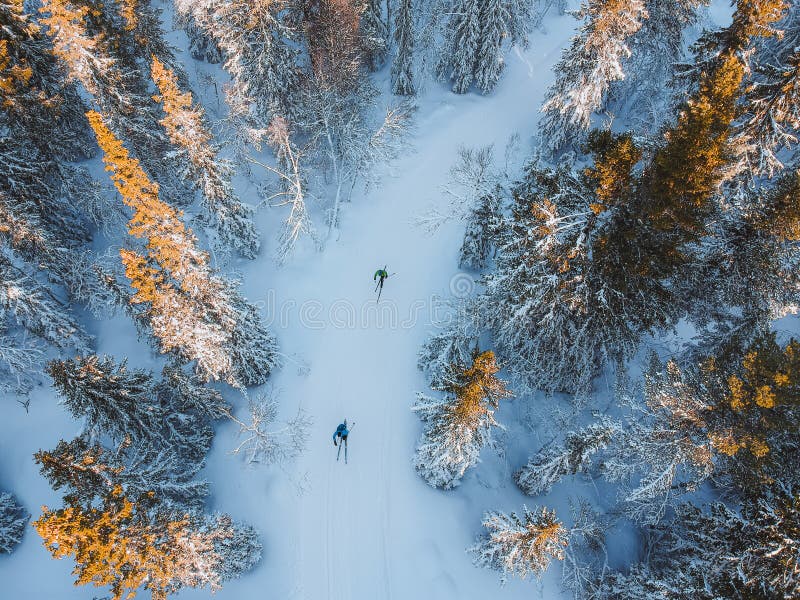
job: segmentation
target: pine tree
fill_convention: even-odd
[[[576,432],[571,432],[567,434],[563,445],[544,449],[531,458],[525,466],[514,474],[514,480],[523,492],[530,496],[537,496],[548,492],[564,475],[588,471],[592,455],[606,448],[619,431],[619,426],[605,419],[599,423],[593,424]]]
[[[573,38],[570,47],[564,50],[560,62],[555,66],[556,80],[547,93],[547,98],[542,107],[539,129],[543,144],[554,154],[580,138],[589,127],[592,113],[602,106],[609,86],[612,82],[625,78],[621,62],[631,54],[626,41],[641,28],[643,19],[647,18],[644,2],[639,0],[633,2],[589,0],[577,15],[585,21],[578,35]]]
[[[258,539],[257,531],[251,526],[234,522],[230,516],[222,514],[214,517],[207,526],[212,533],[215,549],[221,560],[217,570],[222,582],[239,577],[254,567],[260,559],[262,547]]]
[[[490,93],[499,80],[505,65],[503,55],[505,43],[525,45],[530,25],[530,4],[516,0],[461,0],[449,14],[446,24],[445,44],[442,48],[437,70],[440,77],[452,81],[452,88],[455,93],[466,93],[474,83],[484,94]]]
[[[397,45],[397,53],[393,60],[391,69],[392,91],[395,95],[410,96],[416,94],[413,73],[414,39],[414,24],[411,0],[402,0],[399,4],[395,18],[394,38]]]
[[[177,15],[178,24],[184,28],[189,39],[189,52],[193,59],[198,60],[203,60],[211,64],[217,64],[223,61],[222,51],[216,42],[198,26],[194,18],[190,15]]]
[[[476,55],[475,82],[483,94],[487,94],[493,90],[500,78],[505,66],[503,54],[505,44],[508,40],[512,44],[526,46],[529,23],[531,17],[530,4],[526,2],[517,0],[485,0],[482,7],[480,40]]]
[[[84,351],[88,349],[90,339],[65,307],[50,290],[44,287],[15,267],[4,255],[0,254],[0,317],[10,318],[27,331],[57,348],[73,348],[79,351]]]
[[[675,499],[682,493],[693,491],[715,471],[715,455],[708,438],[706,422],[710,406],[706,398],[693,383],[693,378],[681,370],[675,362],[662,363],[653,354],[645,377],[644,402],[627,399],[633,410],[608,450],[602,464],[604,476],[610,481],[622,482],[620,509],[635,521],[650,525],[660,522]]]
[[[494,241],[498,239],[501,220],[499,194],[491,193],[482,196],[475,207],[470,212],[459,256],[459,267],[479,270],[485,268],[492,252]]]
[[[449,380],[443,387],[446,394],[443,399],[436,399],[420,394],[413,408],[423,422],[424,429],[414,460],[417,471],[431,486],[448,489],[458,486],[467,469],[477,463],[480,450],[491,442],[491,428],[499,426],[492,415],[502,399],[511,396],[503,381],[494,377],[499,370],[492,351],[480,352],[476,350],[473,354],[471,367],[452,365]]]
[[[185,204],[192,196],[187,187],[174,174],[182,170],[180,162],[171,152],[170,141],[158,124],[160,116],[155,105],[150,101],[149,82],[149,70],[142,59],[150,60],[151,54],[156,54],[163,63],[175,68],[177,63],[163,40],[158,22],[147,2],[136,2],[134,26],[129,26],[116,4],[105,4],[97,0],[45,0],[40,10],[43,14],[41,19],[53,41],[55,55],[63,61],[71,78],[82,85],[106,117],[110,128],[131,147],[151,176],[160,183],[162,196],[172,203]]]
[[[521,386],[586,395],[597,370],[608,361],[623,359],[634,351],[641,332],[673,322],[677,311],[676,302],[659,281],[659,272],[649,265],[632,265],[632,261],[646,260],[648,255],[625,246],[649,247],[652,242],[632,209],[637,180],[633,171],[642,154],[629,135],[616,136],[601,131],[590,137],[590,147],[595,153],[595,165],[579,174],[573,172],[565,165],[554,171],[535,162],[529,165],[522,180],[512,190],[509,202],[512,215],[498,228],[502,233],[496,240],[495,270],[485,277],[485,291],[479,300],[498,349]]]
[[[761,173],[771,177],[785,166],[778,155],[782,150],[796,148],[800,131],[800,56],[800,52],[795,51],[788,56],[780,56],[777,64],[762,64],[757,66],[758,80],[748,87],[746,98],[746,114],[738,125],[734,138],[740,153],[745,153],[748,168],[745,173]]]
[[[452,82],[452,91],[459,94],[467,93],[474,80],[474,75],[476,63],[476,56],[480,40],[480,0],[458,0],[454,7],[454,15],[448,24],[446,41],[437,68],[437,72],[440,77]]]
[[[638,127],[640,133],[656,134],[670,118],[670,111],[665,109],[670,105],[673,81],[676,74],[676,68],[683,58],[685,51],[684,31],[698,20],[698,9],[707,2],[703,0],[646,0],[645,5],[647,16],[639,30],[631,36],[629,41],[630,55],[622,64],[625,78],[612,83],[610,96],[615,102],[616,114],[625,111],[629,119],[634,117],[641,121],[644,127]]]
[[[359,22],[361,36],[363,48],[370,70],[375,71],[382,67],[386,59],[389,39],[388,24],[384,17],[383,1],[379,0],[367,0]],[[395,30],[395,38],[399,34]]]
[[[277,351],[277,343],[264,324],[255,306],[251,304],[236,291],[231,291],[231,304],[234,311],[236,324],[231,331],[227,349],[231,358],[236,380],[245,386],[255,386],[265,383],[271,371],[278,366]]]
[[[500,571],[504,582],[509,575],[525,579],[531,575],[540,577],[548,567],[552,559],[564,560],[564,549],[568,543],[566,530],[556,517],[555,512],[543,507],[533,512],[524,506],[521,516],[513,512],[509,515],[501,512],[487,512],[483,519],[483,526],[488,530],[488,534],[480,538],[477,544],[468,550],[474,557],[476,565]]]
[[[161,121],[171,141],[187,159],[188,169],[183,176],[191,179],[196,187],[201,190],[204,208],[218,232],[223,242],[235,248],[246,258],[255,258],[261,243],[252,220],[254,212],[252,207],[244,204],[236,197],[230,180],[232,169],[229,163],[219,158],[215,147],[211,144],[212,136],[205,123],[203,110],[194,104],[190,92],[181,92],[176,75],[153,56],[152,69],[152,78],[159,90],[159,95],[154,98],[162,105],[165,115]]]
[[[781,447],[781,433],[797,433],[796,419],[799,406],[796,390],[800,382],[800,343],[793,339],[785,346],[779,345],[773,333],[758,337],[746,348],[741,358],[731,362],[712,359],[704,364],[704,388],[709,390],[714,407],[708,416],[710,440],[716,451],[731,457],[746,452],[755,460],[755,464],[746,463],[752,472],[762,459],[770,459],[772,440]]]
[[[627,576],[612,571],[597,587],[597,597],[603,600],[622,597],[635,599],[660,598],[678,600],[689,595],[704,600],[719,598],[791,598],[800,592],[797,557],[800,540],[800,497],[791,485],[774,484],[761,491],[763,498],[745,501],[738,511],[721,502],[714,502],[705,510],[691,504],[680,505],[672,522],[657,526],[651,533],[652,543],[644,550],[649,562],[634,565]]]
[[[93,153],[92,142],[87,130],[82,102],[74,86],[66,81],[64,75],[39,27],[23,10],[23,2],[19,0],[6,0],[0,3],[0,101],[3,111],[0,122],[6,121],[15,132],[38,146],[41,152],[46,152],[54,157],[72,160],[90,157]]]
[[[152,507],[146,497],[134,502],[124,496],[118,485],[103,497],[100,504],[92,505],[70,496],[66,497],[64,508],[53,510],[43,506],[43,515],[33,524],[53,558],[75,557],[76,585],[110,586],[113,600],[120,600],[142,588],[149,591],[154,599],[163,600],[183,587],[209,587],[213,590],[219,588],[220,576],[217,572],[221,559],[209,537],[190,516]]]
[[[11,553],[22,540],[29,517],[11,494],[4,492],[0,492],[0,554],[6,554]]]
[[[131,299],[132,304],[146,304],[145,313],[155,336],[159,339],[162,352],[174,351],[187,360],[196,360],[199,372],[209,379],[224,379],[235,383],[234,368],[228,350],[231,330],[236,326],[235,313],[230,302],[229,286],[208,266],[208,256],[198,248],[193,234],[179,218],[179,213],[159,199],[159,186],[151,182],[138,163],[107,127],[98,113],[90,111],[89,119],[104,153],[104,161],[123,200],[135,212],[128,226],[131,235],[147,241],[147,254],[143,255],[134,250],[120,250],[126,275],[135,291]]]
[[[48,480],[54,490],[64,490],[64,495],[71,495],[85,499],[102,496],[115,485],[119,485],[127,497],[134,498],[153,496],[166,503],[201,510],[209,494],[209,484],[197,476],[205,464],[205,454],[210,446],[210,438],[198,457],[180,451],[177,445],[158,445],[149,440],[125,440],[114,449],[107,448],[96,442],[91,442],[87,435],[82,435],[69,442],[59,441],[55,449],[47,451],[41,450],[33,456],[41,467],[40,471]]]
[[[233,79],[232,85],[226,92],[228,102],[234,114],[240,117],[247,115],[250,106],[254,107],[257,118],[256,126],[263,128],[276,114],[293,120],[300,103],[300,73],[297,67],[299,51],[297,47],[298,33],[293,29],[290,19],[283,14],[281,6],[268,0],[237,0],[221,3],[210,0],[176,0],[175,5],[178,12],[185,17],[191,16],[201,31],[214,41],[221,49],[224,59],[223,65]]]
[[[86,418],[90,432],[105,432],[119,443],[129,439],[157,449],[169,449],[189,462],[201,463],[211,444],[212,432],[205,421],[190,412],[182,412],[173,400],[174,393],[167,382],[156,382],[151,374],[140,370],[128,370],[124,361],[117,366],[109,357],[88,356],[62,361],[52,361],[48,367],[48,373],[53,379],[54,385],[64,399],[64,403],[75,418]]]

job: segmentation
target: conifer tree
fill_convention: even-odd
[[[23,2],[19,0],[4,0],[0,5],[0,91],[0,105],[3,110],[0,122],[7,122],[17,135],[38,146],[39,150],[55,157],[71,160],[90,157],[93,153],[91,138],[88,133],[82,102],[74,86],[66,81],[63,73],[38,25],[23,10]]]
[[[633,409],[627,421],[613,441],[603,460],[603,473],[607,480],[622,483],[620,509],[635,521],[649,525],[659,523],[681,493],[694,490],[713,473],[715,466],[715,455],[708,438],[706,420],[710,406],[707,400],[683,373],[676,363],[671,361],[664,365],[653,355],[645,379],[643,402],[622,397]]]
[[[661,284],[654,267],[630,268],[625,261],[639,260],[644,253],[626,252],[624,244],[637,243],[640,247],[652,244],[639,222],[630,216],[637,185],[633,169],[642,156],[629,135],[615,136],[603,131],[590,137],[590,147],[595,153],[595,165],[578,175],[565,166],[553,171],[532,162],[523,178],[511,192],[511,218],[498,229],[496,269],[485,277],[486,288],[480,299],[486,320],[495,337],[497,347],[521,386],[586,394],[597,369],[607,361],[622,359],[634,351],[640,331],[670,323],[677,313],[677,305]]]
[[[432,486],[447,489],[457,486],[467,469],[477,463],[480,450],[491,442],[491,428],[499,426],[493,415],[501,399],[511,396],[503,381],[494,377],[499,370],[492,351],[480,352],[476,350],[470,366],[452,365],[448,382],[442,387],[446,394],[442,400],[419,394],[413,409],[424,423],[424,430],[415,455],[415,467],[422,477]]]
[[[461,94],[466,93],[474,81],[475,59],[480,39],[480,0],[459,0],[455,5],[454,16],[448,25],[446,41],[437,68],[438,75],[442,78],[452,82],[452,91]]]
[[[493,243],[499,236],[498,228],[502,221],[500,211],[500,194],[490,192],[481,196],[476,205],[470,212],[459,256],[459,267],[479,270],[485,268],[493,250]]]
[[[14,266],[4,255],[0,254],[0,317],[12,320],[29,332],[57,348],[74,348],[80,351],[88,350],[89,338],[63,304],[52,292]]]
[[[563,444],[542,450],[530,459],[526,465],[514,474],[514,480],[525,494],[535,496],[547,493],[564,475],[585,472],[589,467],[592,455],[607,447],[619,430],[619,426],[607,420],[602,421],[575,432],[568,433]]]
[[[101,497],[110,486],[119,485],[127,497],[136,498],[151,495],[165,502],[201,510],[209,493],[209,484],[197,476],[204,465],[205,454],[210,446],[210,437],[197,458],[182,451],[175,445],[154,444],[152,439],[136,440],[125,440],[112,450],[96,442],[91,442],[85,433],[69,442],[59,441],[55,449],[47,451],[41,450],[33,455],[43,476],[47,478],[54,490],[64,490],[64,495],[74,495],[80,498]]]
[[[174,174],[182,170],[180,163],[170,152],[170,141],[158,125],[159,115],[149,93],[149,69],[141,59],[149,61],[151,54],[156,54],[162,62],[173,68],[176,64],[169,48],[163,41],[157,18],[153,17],[147,2],[136,2],[134,26],[130,27],[116,4],[105,4],[97,0],[45,0],[41,9],[41,19],[53,41],[53,52],[65,64],[71,78],[81,84],[107,118],[110,128],[131,147],[150,175],[160,184],[162,196],[172,203],[181,204],[192,197],[187,187]]]
[[[159,90],[159,95],[154,98],[162,105],[165,115],[161,122],[173,144],[186,156],[188,168],[184,176],[191,179],[196,187],[201,190],[204,207],[224,243],[234,247],[247,258],[255,258],[261,244],[252,220],[254,212],[252,207],[244,204],[236,197],[230,180],[232,169],[229,163],[219,158],[216,148],[211,144],[212,136],[205,123],[203,110],[194,104],[190,92],[181,92],[176,75],[154,56],[152,66],[152,78]]]
[[[219,588],[220,578],[217,572],[221,559],[209,537],[188,514],[172,513],[162,508],[154,508],[146,495],[135,502],[125,497],[120,487],[116,485],[96,506],[73,496],[65,496],[65,507],[53,510],[43,506],[43,515],[33,523],[45,546],[56,559],[72,556],[77,564],[73,572],[77,576],[76,585],[109,586],[114,600],[120,600],[142,588],[149,591],[154,599],[163,600],[183,587],[209,587],[213,590]]]
[[[737,126],[734,138],[740,154],[744,154],[742,167],[746,174],[761,173],[771,177],[785,166],[779,155],[780,151],[796,148],[800,134],[800,73],[800,52],[795,51],[787,56],[778,56],[776,64],[767,63],[757,65],[756,69],[758,80],[748,87],[746,97],[746,113]]]
[[[570,47],[564,50],[560,62],[555,66],[556,80],[547,93],[547,98],[542,107],[539,128],[542,143],[553,153],[563,149],[567,143],[582,139],[582,135],[589,127],[592,113],[602,106],[610,83],[625,78],[621,62],[630,55],[627,39],[641,28],[642,22],[647,16],[643,0],[628,2],[621,0],[604,1],[600,0],[588,0],[577,15],[585,20],[579,34],[573,38]]]
[[[389,42],[388,19],[384,19],[383,1],[379,0],[367,0],[359,22],[363,48],[370,70],[376,71],[385,63]],[[395,30],[395,37],[397,40],[398,34]]]
[[[800,343],[793,339],[785,346],[779,345],[774,333],[758,337],[749,344],[740,358],[724,360],[712,359],[703,364],[703,388],[710,393],[713,406],[707,417],[709,437],[716,451],[728,456],[746,455],[744,459],[750,471],[765,459],[770,461],[771,445],[781,447],[786,433],[798,434],[796,422],[799,405],[796,391],[800,381]]]
[[[469,549],[474,558],[476,565],[500,571],[504,582],[509,575],[525,579],[532,575],[540,578],[553,559],[564,560],[564,549],[568,543],[566,530],[556,517],[555,512],[543,507],[535,511],[531,511],[523,505],[522,516],[513,512],[509,515],[493,511],[485,513],[482,525],[488,530],[487,534],[479,539],[477,544]]]
[[[531,8],[528,3],[515,0],[460,0],[451,12],[446,24],[445,44],[442,48],[437,70],[440,77],[452,81],[452,90],[456,93],[466,93],[474,83],[485,95],[492,90],[501,76],[504,66],[503,50],[506,43],[526,45]]]
[[[493,90],[500,78],[505,67],[505,61],[503,56],[504,46],[508,41],[512,44],[526,46],[531,14],[530,3],[517,0],[485,0],[481,8],[481,31],[479,45],[477,49],[474,75],[476,84],[483,94],[487,94]]]
[[[741,507],[736,509],[718,501],[703,509],[692,504],[678,506],[674,520],[652,528],[652,542],[644,549],[649,561],[634,565],[627,576],[613,571],[596,586],[596,597],[605,600],[615,598],[685,598],[687,594],[703,600],[738,597],[759,598],[784,598],[796,596],[800,589],[796,556],[800,543],[800,501],[793,485],[774,483],[758,490],[755,498],[744,498]]]
[[[414,39],[414,24],[411,0],[401,0],[395,18],[394,36],[397,47],[397,53],[393,61],[391,70],[392,90],[394,94],[405,96],[413,96],[416,92],[413,73]]]
[[[210,447],[212,433],[205,420],[190,412],[184,412],[173,402],[175,394],[166,383],[157,382],[150,373],[139,370],[128,370],[124,361],[117,366],[109,357],[90,356],[50,362],[48,372],[68,409],[76,418],[85,417],[90,431],[96,433],[102,431],[120,443],[128,439],[145,443],[157,448],[173,447],[176,453],[188,461],[201,462]]]
[[[222,51],[225,69],[232,75],[233,83],[225,94],[234,114],[247,122],[249,107],[253,106],[257,121],[250,124],[263,129],[276,114],[293,120],[300,105],[300,73],[297,67],[299,52],[297,46],[298,34],[282,10],[282,5],[266,0],[237,0],[221,3],[210,0],[175,0],[176,9],[183,16],[191,16],[201,31],[210,37]]]
[[[22,540],[25,532],[29,516],[17,502],[13,495],[6,492],[0,492],[0,554],[6,554],[11,553]]]
[[[237,322],[237,316],[244,316],[252,325],[254,316],[243,300],[237,298],[230,284],[213,272],[208,263],[208,256],[198,248],[193,233],[181,222],[179,213],[159,199],[159,186],[150,181],[138,163],[107,127],[98,113],[90,111],[89,119],[104,153],[104,161],[123,200],[135,212],[128,226],[132,236],[147,241],[147,254],[125,249],[120,251],[126,275],[135,291],[130,303],[146,305],[144,312],[163,352],[173,351],[186,360],[197,361],[197,368],[204,378],[223,379],[235,384],[240,383],[238,369],[251,370],[241,359],[250,357],[258,342],[263,343],[270,354],[274,343],[262,327],[242,331],[242,322]],[[239,332],[238,336],[254,342],[235,348],[233,337],[235,331]],[[234,349],[242,355],[236,364],[230,354]],[[257,368],[266,368],[266,362],[257,359]]]
[[[660,130],[670,118],[670,110],[665,110],[670,104],[677,67],[685,55],[685,30],[697,21],[699,8],[706,4],[705,0],[646,0],[645,7],[647,18],[643,20],[641,28],[629,38],[630,56],[622,63],[624,79],[612,83],[610,97],[615,103],[615,112],[625,111],[629,119],[635,116],[645,128],[638,128],[640,133],[653,134]]]
[[[217,43],[206,33],[198,26],[194,18],[190,15],[179,15],[176,15],[176,21],[178,25],[184,28],[189,39],[189,52],[193,59],[198,60],[203,60],[211,64],[217,64],[223,61],[222,52]]]

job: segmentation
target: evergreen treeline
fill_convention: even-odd
[[[576,15],[585,22],[555,68],[556,79],[543,105],[538,150],[515,181],[491,168],[491,149],[464,152],[455,170],[458,185],[469,187],[459,211],[467,225],[458,266],[481,272],[480,292],[463,306],[453,325],[430,339],[421,352],[420,365],[445,398],[434,400],[421,395],[414,410],[459,405],[448,397],[450,381],[477,340],[489,339],[519,398],[544,390],[555,407],[558,391],[573,396],[569,429],[556,428],[554,439],[538,449],[512,477],[523,493],[543,500],[562,479],[581,474],[605,480],[619,492],[615,503],[601,510],[580,506],[570,528],[545,507],[516,513],[488,512],[483,522],[487,532],[471,550],[477,564],[522,578],[542,572],[553,558],[564,560],[564,581],[577,598],[791,598],[800,593],[800,498],[794,460],[800,440],[797,379],[798,342],[775,333],[774,321],[796,310],[799,197],[797,61],[798,5],[776,0],[736,1],[730,26],[701,34],[685,58],[683,38],[696,18],[697,2],[587,3]],[[431,485],[452,487],[451,479],[432,476],[420,463],[433,466],[438,455],[454,462],[462,447],[475,448],[465,467],[479,460],[474,431],[462,425],[451,437],[431,436],[430,416],[422,411],[424,432],[416,467]],[[679,323],[698,332],[684,353],[668,357],[652,354],[641,382],[630,379],[627,366],[656,338],[670,334]],[[624,571],[611,571],[604,556],[605,536],[632,523],[642,538],[641,558]],[[595,378],[613,368],[619,382],[610,406],[595,404]],[[592,128],[598,110],[620,110],[622,126]],[[485,430],[497,423],[487,410]]]

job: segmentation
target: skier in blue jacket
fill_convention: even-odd
[[[344,422],[338,425],[336,430],[333,435],[333,442],[336,447],[338,445],[337,457],[337,461],[339,460],[339,456],[341,452],[341,447],[344,446],[345,448],[345,462],[347,462],[347,442],[349,431],[346,418]],[[337,438],[339,439],[339,443],[337,445]]]

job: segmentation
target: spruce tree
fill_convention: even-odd
[[[569,143],[581,140],[585,131],[589,129],[591,114],[603,105],[610,82],[624,79],[622,61],[630,55],[628,39],[641,28],[642,22],[647,16],[643,0],[628,2],[622,0],[590,0],[581,7],[578,17],[585,19],[579,34],[573,38],[570,47],[564,50],[561,59],[555,68],[556,80],[549,89],[541,110],[543,114],[539,123],[540,137],[544,146],[554,153],[560,151]]]
[[[481,31],[480,14],[480,0],[458,0],[454,7],[453,17],[448,23],[446,42],[441,57],[437,66],[437,71],[440,77],[452,82],[452,91],[459,94],[467,93],[474,80],[475,66]]]
[[[98,113],[90,112],[89,118],[104,154],[104,161],[124,202],[135,211],[128,228],[132,236],[147,241],[145,253],[125,249],[120,252],[126,275],[135,291],[130,303],[144,305],[143,311],[163,352],[174,352],[184,360],[196,362],[198,372],[207,379],[223,379],[240,386],[239,373],[248,381],[262,380],[267,376],[274,343],[258,320],[254,310],[239,297],[231,285],[210,268],[208,255],[199,249],[193,233],[181,220],[178,212],[159,198],[159,186],[151,182],[139,164],[108,128]]]
[[[540,578],[553,559],[564,560],[564,549],[568,543],[566,530],[556,517],[555,512],[543,507],[535,511],[531,511],[523,505],[522,516],[513,512],[509,515],[501,512],[487,512],[483,519],[483,526],[489,531],[486,535],[479,538],[478,543],[469,549],[477,566],[500,571],[504,582],[509,575],[525,579],[532,575]]]
[[[0,554],[7,554],[13,552],[16,546],[21,542],[25,532],[29,517],[18,503],[14,496],[6,492],[0,492]]]
[[[238,0],[222,3],[205,0],[175,0],[176,10],[185,17],[192,17],[200,30],[218,45],[223,55],[223,65],[232,77],[232,85],[226,92],[227,100],[236,116],[245,118],[251,105],[255,110],[257,127],[264,127],[276,114],[293,120],[300,105],[301,80],[298,65],[299,50],[297,44],[299,36],[290,19],[277,4],[268,0]]]
[[[499,370],[492,351],[480,352],[476,350],[473,354],[471,366],[452,365],[447,382],[442,386],[447,395],[440,400],[420,394],[413,408],[423,422],[424,430],[415,455],[415,466],[420,475],[432,486],[447,489],[457,486],[467,469],[477,463],[480,450],[490,442],[492,428],[499,426],[493,415],[501,399],[511,396],[503,381],[494,377]]]
[[[191,412],[183,412],[172,402],[174,393],[170,389],[169,384],[156,382],[150,373],[139,370],[128,370],[124,361],[117,366],[109,357],[89,356],[49,363],[48,371],[66,406],[75,418],[86,418],[89,431],[106,433],[119,443],[129,440],[151,446],[155,449],[169,449],[189,462],[200,463],[211,445],[212,432],[203,418]]]
[[[246,258],[256,258],[260,243],[253,221],[254,209],[236,198],[231,181],[232,169],[229,163],[219,158],[217,150],[212,144],[212,136],[205,122],[203,109],[195,105],[190,92],[182,92],[175,74],[154,56],[152,66],[152,78],[159,90],[159,95],[154,98],[162,105],[165,115],[160,121],[172,142],[186,158],[187,169],[183,176],[190,179],[202,194],[203,206],[209,218],[216,228],[223,242],[235,248]]]
[[[399,4],[395,18],[394,36],[397,47],[397,53],[393,61],[391,70],[392,86],[392,92],[397,95],[408,96],[414,95],[416,91],[413,79],[414,33],[414,23],[411,0],[401,0]]]
[[[477,49],[475,65],[475,83],[483,94],[487,94],[493,90],[500,78],[505,67],[505,61],[503,55],[505,43],[527,46],[527,36],[531,14],[530,4],[524,1],[514,0],[484,0],[481,10],[481,28],[480,41]]]
[[[181,163],[171,152],[170,141],[158,125],[159,114],[150,97],[148,64],[152,54],[156,54],[162,62],[170,66],[177,65],[168,47],[162,40],[160,27],[154,27],[153,16],[147,2],[136,3],[136,9],[129,13],[137,15],[131,27],[115,5],[110,5],[94,0],[45,0],[41,9],[41,19],[53,41],[53,52],[66,66],[70,77],[81,84],[107,119],[109,128],[129,145],[152,178],[160,183],[162,196],[171,203],[182,205],[192,198],[189,188],[173,175],[181,170]],[[142,26],[146,29],[145,35],[139,31]]]
[[[531,458],[525,466],[514,474],[514,479],[520,489],[527,495],[535,496],[547,493],[564,475],[585,472],[589,467],[592,455],[607,447],[619,430],[619,426],[607,419],[592,425],[575,432],[568,432],[563,444],[544,449]]]
[[[389,36],[387,21],[383,14],[383,2],[379,0],[367,0],[366,5],[359,21],[360,33],[369,69],[375,71],[382,67],[385,61],[388,50]],[[399,32],[395,31],[396,40]],[[398,48],[402,45],[398,41]]]
[[[705,4],[705,0],[646,0],[645,7],[647,18],[643,20],[641,28],[631,36],[629,41],[630,55],[622,64],[624,79],[612,83],[609,98],[614,101],[613,109],[616,114],[626,113],[628,119],[635,118],[643,125],[637,128],[640,133],[656,134],[671,117],[669,110],[665,110],[671,103],[675,85],[675,77],[685,54],[685,31],[699,19],[699,9]]]
[[[125,497],[120,487],[114,487],[103,496],[97,505],[73,496],[65,496],[65,506],[60,509],[43,508],[43,515],[33,523],[47,550],[57,559],[73,556],[75,564],[76,585],[109,586],[113,600],[121,600],[142,588],[150,592],[154,599],[161,600],[184,587],[209,587],[213,590],[219,588],[220,578],[218,571],[221,560],[211,540],[194,517],[153,506],[153,501],[146,497],[133,501]]]

